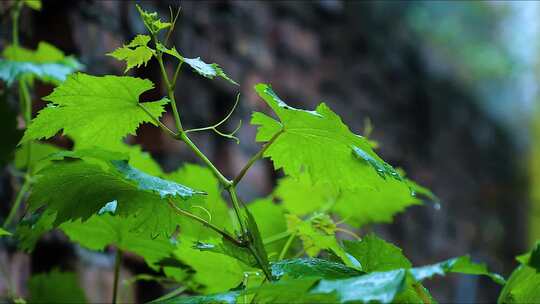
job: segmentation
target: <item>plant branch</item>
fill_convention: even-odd
[[[147,115],[164,131],[168,134],[174,138],[175,138],[178,136],[175,132],[170,129],[164,124],[156,117],[144,106],[140,103],[137,105],[142,108]]]
[[[13,204],[9,213],[5,221],[4,222],[3,227],[6,228],[10,225],[17,213],[19,209],[24,197],[30,188],[30,178],[26,177],[23,184],[18,193]]]
[[[216,232],[226,239],[232,242],[236,245],[241,247],[245,247],[244,243],[243,243],[232,236],[223,230],[207,221],[200,217],[177,207],[170,199],[168,202],[170,207],[177,213],[181,215],[183,215],[192,219],[200,223],[206,227]]]
[[[189,148],[208,166],[219,181],[224,187],[228,188],[232,183],[232,182],[225,177],[214,165],[206,156],[189,138],[185,132],[181,132],[179,136],[179,139],[186,143]]]
[[[279,233],[269,237],[263,240],[263,244],[266,245],[270,244],[283,239],[291,235],[291,232],[287,231],[285,231],[280,233]]]
[[[250,168],[256,161],[262,157],[264,153],[275,141],[284,131],[282,128],[280,131],[273,135],[271,139],[266,143],[264,145],[261,150],[254,155],[246,164],[241,170],[237,176],[233,179],[233,185],[237,185],[241,180]]]
[[[293,241],[296,236],[296,233],[291,233],[287,241],[282,249],[278,258],[278,260],[282,260],[285,256],[289,249],[292,244]]]
[[[113,293],[112,302],[113,304],[117,303],[117,299],[119,284],[119,279],[120,269],[122,258],[122,250],[119,248],[117,248],[115,257],[114,274]]]

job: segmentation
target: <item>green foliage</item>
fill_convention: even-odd
[[[28,126],[15,153],[15,168],[22,171],[30,188],[25,215],[20,221],[13,236],[21,250],[31,251],[41,235],[57,227],[72,241],[90,250],[103,251],[112,246],[119,252],[130,252],[143,258],[150,267],[166,276],[141,274],[145,280],[172,281],[181,285],[180,289],[155,301],[161,303],[364,303],[372,302],[430,303],[435,301],[421,282],[436,275],[455,273],[486,275],[499,284],[506,283],[503,278],[464,256],[425,266],[413,267],[400,248],[371,234],[360,237],[350,230],[369,223],[390,222],[395,214],[410,206],[421,204],[421,198],[436,199],[431,192],[406,178],[373,151],[374,142],[352,132],[326,104],[322,103],[313,112],[288,106],[267,84],[258,84],[254,89],[272,110],[277,119],[261,113],[253,113],[252,123],[258,126],[256,140],[265,144],[233,179],[226,178],[187,135],[192,132],[212,129],[223,136],[216,127],[227,121],[236,107],[217,125],[184,131],[175,100],[175,87],[180,68],[185,65],[209,80],[220,77],[236,85],[217,64],[182,56],[174,46],[165,46],[178,17],[164,23],[156,14],[137,7],[149,35],[138,35],[129,43],[107,54],[126,63],[126,72],[135,67],[144,67],[153,56],[158,61],[168,96],[158,101],[140,102],[140,95],[155,87],[150,80],[124,76],[95,76],[79,73],[67,76],[81,65],[50,45],[42,43],[35,52],[16,46],[6,47],[0,66],[0,78],[9,83],[20,79],[21,94],[33,78],[58,84],[52,94],[43,98],[50,103],[31,122],[31,98],[23,94],[24,116]],[[176,140],[183,142],[206,166],[184,163],[174,172],[164,173],[157,161],[140,147],[126,144],[124,138],[134,134],[141,123],[152,123]],[[521,264],[506,284],[499,300],[504,303],[531,302],[538,300],[540,249],[538,245],[529,253],[518,258]],[[54,272],[34,276],[30,282],[30,302],[85,302],[84,294],[79,288],[74,274]],[[254,162],[265,157],[271,159],[276,170],[283,170],[285,175],[269,197],[257,199],[246,207],[237,194],[236,187]],[[60,132],[74,141],[74,150],[65,150],[37,140],[52,138]],[[171,106],[176,128],[172,130],[159,120],[167,104]],[[169,77],[162,54],[168,54],[178,61],[174,76]],[[28,0],[24,3],[34,9],[40,9],[38,2]],[[22,5],[19,1],[13,14],[15,23]],[[15,212],[27,193],[21,190]],[[0,236],[10,235],[9,231],[0,228]],[[224,199],[223,192],[227,192],[231,208]],[[342,240],[342,233],[356,240]],[[11,152],[1,154],[7,161]],[[15,125],[12,118],[8,127]]]
[[[28,303],[87,303],[86,298],[82,289],[80,288],[76,274],[67,272],[61,272],[57,270],[54,270],[49,273],[42,273],[32,276],[28,284],[30,296]]]
[[[359,261],[361,261],[362,270],[368,272],[381,271],[385,271],[402,268],[409,268],[412,266],[409,260],[402,254],[402,250],[394,245],[386,242],[372,234],[369,234],[360,241],[344,241],[344,247],[346,251]]]
[[[51,45],[45,42],[39,42],[37,50],[34,51],[20,47],[14,46],[9,46],[4,49],[2,54],[4,58],[0,60],[0,78],[9,85],[14,81],[19,79],[24,76],[36,77],[42,81],[58,84],[64,81],[68,75],[82,68],[82,65],[73,57],[64,55],[62,51]]]
[[[128,77],[108,76],[98,77],[79,73],[71,76],[51,94],[43,99],[51,102],[49,106],[40,111],[37,117],[33,119],[31,124],[25,132],[22,142],[26,142],[33,139],[45,139],[53,136],[60,131],[74,139],[78,147],[89,147],[93,146],[110,147],[118,146],[121,139],[130,134],[134,135],[136,130],[141,123],[148,122],[155,124],[156,122],[148,116],[143,107],[155,117],[160,117],[164,110],[163,106],[168,103],[168,99],[152,102],[139,103],[139,97],[143,92],[152,89],[154,85],[151,81],[138,78]]]
[[[71,160],[67,161],[60,161],[38,172],[33,190],[29,200],[30,210],[34,211],[45,205],[57,213],[54,226],[69,220],[81,219],[85,220],[97,212],[108,202],[117,201],[119,215],[134,215],[137,219],[133,224],[133,229],[147,229],[154,233],[172,233],[176,226],[178,216],[168,207],[166,200],[176,200],[180,198],[180,203],[198,196],[204,193],[179,184],[148,175],[127,165],[125,161],[104,162],[97,164],[82,160]]]
[[[139,67],[144,64],[146,66],[147,62],[152,58],[153,54],[153,50],[147,46],[147,45],[151,38],[147,35],[138,35],[128,44],[123,46],[108,54],[107,55],[111,56],[119,60],[126,60],[126,68],[124,72],[126,72],[134,67]]]
[[[183,63],[185,63],[189,66],[196,72],[202,76],[210,79],[214,79],[216,77],[220,77],[228,81],[233,84],[238,85],[236,82],[227,76],[218,64],[214,63],[208,64],[201,60],[200,57],[192,58],[187,58],[180,55],[176,48],[169,49],[161,44],[157,44],[157,49],[180,60]]]
[[[498,303],[536,303],[540,301],[540,289],[537,288],[540,286],[540,268],[538,262],[538,257],[540,253],[540,242],[537,242],[533,249],[529,252],[523,255],[518,256],[517,260],[521,263],[512,273],[500,294],[498,299]]]

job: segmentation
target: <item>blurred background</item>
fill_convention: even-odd
[[[414,207],[397,216],[393,224],[366,227],[401,247],[415,265],[425,264],[468,253],[476,260],[486,262],[491,269],[507,276],[516,265],[514,256],[525,251],[540,234],[540,158],[540,122],[536,123],[539,72],[540,2],[528,1],[372,1],[155,1],[137,2],[146,10],[159,12],[167,20],[170,6],[182,6],[181,16],[172,37],[177,48],[188,57],[200,57],[207,62],[216,62],[242,86],[234,87],[223,81],[209,81],[187,71],[182,74],[176,90],[184,124],[190,128],[204,126],[219,121],[231,107],[237,93],[241,93],[241,103],[227,127],[232,130],[240,119],[245,123],[239,133],[240,145],[208,133],[196,133],[193,138],[227,176],[233,176],[260,147],[254,141],[256,129],[248,124],[252,111],[266,109],[251,88],[257,82],[269,82],[285,101],[296,107],[313,108],[321,101],[328,103],[356,133],[364,133],[368,118],[373,128],[370,137],[380,143],[379,154],[392,165],[404,168],[411,178],[428,187],[440,198],[440,202]],[[124,64],[105,55],[145,30],[132,1],[63,1],[43,0],[42,11],[23,10],[21,21],[21,44],[34,49],[39,41],[46,41],[79,58],[91,75],[123,74]],[[90,302],[108,302],[112,280],[113,255],[90,253],[68,244],[63,236],[52,233],[44,237],[32,254],[1,252],[1,258],[22,292],[29,274],[58,268],[78,271]],[[493,302],[501,288],[488,279],[464,276],[430,280],[426,285],[440,302]],[[173,170],[186,161],[196,161],[185,147],[161,134],[158,128],[142,127],[136,140],[159,161],[166,170]],[[269,161],[259,161],[241,185],[240,194],[246,201],[269,194],[280,173],[274,173]],[[156,283],[140,282],[133,289],[132,300],[149,301],[163,292]],[[13,196],[8,169],[2,169],[0,176],[1,211],[5,216]],[[141,261],[134,257],[126,259],[122,271],[124,278],[147,270]],[[154,60],[147,67],[129,73],[159,83],[159,68]],[[1,48],[8,44],[10,35],[9,13],[2,9]],[[37,98],[47,95],[53,88],[42,85],[37,87],[33,113],[45,105]],[[142,98],[160,99],[164,91],[154,90]],[[172,117],[164,117],[164,121],[172,123]]]

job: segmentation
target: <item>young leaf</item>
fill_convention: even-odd
[[[144,92],[153,88],[153,83],[148,80],[131,77],[105,76],[101,77],[92,76],[81,73],[77,73],[71,76],[51,94],[43,99],[51,102],[48,107],[44,108],[32,122],[26,131],[21,142],[25,142],[34,139],[50,138],[63,129],[63,133],[72,137],[75,141],[78,148],[95,146],[108,147],[116,147],[120,144],[120,140],[129,134],[134,134],[139,125],[146,122],[155,123],[140,106],[144,106],[154,117],[159,117],[164,111],[164,105],[168,103],[168,99],[152,102],[139,103],[139,96]]]
[[[150,13],[144,10],[138,5],[136,3],[136,7],[139,12],[144,23],[147,28],[151,33],[153,35],[157,34],[159,32],[164,29],[169,28],[172,24],[168,22],[162,22],[157,13],[156,12]]]
[[[208,64],[201,60],[200,57],[192,58],[186,58],[179,54],[175,47],[169,49],[161,44],[157,44],[157,49],[176,58],[190,66],[193,70],[202,76],[210,79],[214,79],[216,77],[220,77],[228,81],[233,84],[238,85],[235,81],[228,77],[218,64],[214,63]]]
[[[540,241],[535,244],[535,245],[533,249],[528,253],[518,256],[517,259],[521,264],[526,265],[533,268],[538,272],[540,272]]]
[[[402,250],[398,247],[379,238],[373,234],[370,234],[363,237],[361,241],[354,241],[344,240],[344,247],[346,251],[357,259],[361,263],[363,272],[386,271],[403,268],[408,268],[412,267],[410,261],[402,254]]]
[[[174,247],[170,241],[165,236],[161,235],[153,237],[146,233],[137,232],[132,229],[138,225],[139,220],[134,217],[122,217],[112,215],[108,213],[94,215],[84,222],[80,220],[65,222],[59,226],[73,242],[77,242],[82,246],[92,250],[104,250],[106,246],[113,245],[125,251],[135,253],[144,258],[147,263],[151,266],[172,254]]]
[[[125,73],[134,67],[138,67],[144,64],[146,66],[147,62],[152,58],[153,54],[153,50],[149,47],[147,45],[151,38],[147,35],[137,35],[130,43],[119,48],[112,52],[107,54],[108,55],[117,59],[126,61],[126,68],[124,72]]]
[[[87,303],[86,298],[82,289],[80,288],[76,274],[68,272],[61,272],[57,270],[54,270],[48,273],[42,273],[32,276],[29,281],[28,286],[30,294],[28,303]]]
[[[84,67],[73,57],[64,55],[62,51],[45,42],[40,42],[36,51],[14,46],[9,46],[4,49],[3,54],[4,59],[0,59],[0,78],[9,85],[14,81],[18,79],[24,75],[28,75],[32,77],[37,77],[42,81],[58,84],[64,81],[68,75]]]
[[[320,251],[325,249],[329,250],[339,257],[348,266],[355,267],[355,264],[339,244],[336,238],[335,233],[336,226],[330,217],[325,214],[317,214],[305,221],[303,221],[295,215],[288,215],[287,218],[288,228],[291,233],[298,235],[302,242],[305,251],[310,257],[314,257],[318,255]]]
[[[24,251],[31,252],[34,248],[40,237],[45,233],[53,228],[53,224],[55,220],[56,216],[56,212],[48,209],[43,212],[39,214],[31,214],[29,217],[23,218],[16,228],[15,236],[19,242],[18,247]]]

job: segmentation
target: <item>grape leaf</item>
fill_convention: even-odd
[[[11,236],[12,234],[12,233],[2,228],[0,228],[0,237],[5,236]]]
[[[158,33],[160,31],[164,29],[168,28],[172,26],[172,24],[168,22],[162,22],[158,16],[159,15],[155,12],[150,13],[144,10],[137,4],[136,3],[136,7],[139,12],[144,23],[148,30],[154,35]]]
[[[58,84],[64,81],[68,75],[84,67],[73,57],[64,55],[62,51],[45,42],[40,42],[36,51],[14,46],[9,46],[4,49],[3,54],[4,59],[0,59],[0,78],[9,85],[14,81],[18,79],[24,75],[28,75],[32,77],[38,77],[41,81]]]
[[[402,250],[398,247],[379,238],[373,234],[369,234],[364,236],[361,241],[353,241],[345,240],[343,241],[345,250],[354,257],[361,263],[363,272],[386,271],[403,268],[408,268],[412,267],[410,261],[402,254]]]
[[[208,294],[230,289],[237,286],[242,282],[244,275],[244,270],[249,268],[236,259],[223,254],[207,251],[201,251],[196,249],[192,246],[194,239],[186,238],[181,238],[178,246],[174,253],[177,258],[195,271],[192,280],[204,286],[201,291]]]
[[[521,264],[526,265],[533,268],[538,272],[540,272],[540,241],[535,244],[534,249],[529,252],[525,254],[518,256],[517,259]]]
[[[17,226],[15,233],[16,238],[19,242],[18,247],[23,250],[28,252],[32,252],[37,242],[42,235],[53,228],[53,224],[55,220],[56,216],[56,212],[48,209],[41,213],[36,213],[32,214],[27,217],[23,218]]]
[[[70,239],[71,241],[79,243],[82,246],[92,250],[104,250],[106,246],[113,245],[125,251],[131,252],[135,253],[144,258],[147,263],[151,266],[172,254],[175,247],[166,236],[160,235],[156,237],[152,237],[146,233],[134,231],[132,228],[138,224],[138,219],[134,217],[121,217],[107,213],[99,215],[99,214],[94,215],[84,222],[80,220],[65,222],[59,226]]]
[[[24,0],[24,4],[30,8],[34,10],[41,10],[42,6],[42,4],[41,0]]]
[[[147,45],[150,40],[150,36],[146,35],[137,35],[130,43],[122,47],[118,48],[112,52],[107,54],[108,55],[117,59],[126,61],[126,68],[124,72],[125,73],[134,67],[139,67],[144,64],[146,66],[147,62],[152,58],[153,54],[153,50],[149,47]]]
[[[337,299],[334,293],[321,293],[309,292],[309,291],[317,281],[317,279],[311,278],[302,278],[304,279],[289,280],[289,279],[280,281],[270,284],[265,284],[259,287],[244,292],[239,299],[242,299],[242,296],[247,295],[254,294],[254,298],[253,303],[296,303],[301,304],[308,303],[312,304],[319,303],[338,303]]]
[[[386,272],[376,272],[365,275],[352,278],[337,280],[321,280],[312,290],[312,292],[319,293],[326,293],[335,292],[339,295],[340,303],[345,303],[354,301],[367,303],[373,301],[385,303],[390,303],[400,291],[404,288],[406,279],[406,271],[402,269]]]
[[[61,272],[57,270],[54,270],[48,273],[42,273],[34,275],[29,279],[28,287],[30,292],[29,303],[87,303],[86,297],[78,282],[76,274],[68,272]]]
[[[298,259],[283,260],[273,263],[271,267],[273,276],[277,279],[279,279],[285,276],[296,279],[308,277],[315,277],[327,279],[338,279],[351,277],[359,275],[363,273],[356,269],[348,267],[342,264],[337,263],[321,259],[311,258],[302,258]]]
[[[232,231],[232,227],[229,215],[229,211],[226,203],[221,196],[220,183],[208,168],[193,164],[187,164],[172,173],[166,175],[166,178],[194,189],[204,189],[207,194],[204,201],[197,205],[193,204],[186,209],[190,212],[207,220],[213,224],[226,230]],[[196,237],[199,240],[204,240],[210,238],[218,238],[219,236],[214,231],[210,230],[199,223],[192,220],[186,217],[182,217],[180,224],[183,229],[181,233]]]
[[[252,202],[247,205],[248,208],[253,215],[253,217],[257,219],[257,224],[260,230],[261,237],[264,239],[270,238],[274,236],[287,231],[287,226],[284,214],[284,211],[282,207],[273,203],[271,199],[267,198],[265,199],[259,199]],[[285,238],[268,244],[265,244],[265,248],[268,253],[270,260],[277,258],[286,240]]]
[[[237,304],[237,298],[240,293],[236,291],[231,291],[231,292],[216,294],[197,296],[185,296],[175,297],[164,300],[159,300],[153,301],[150,303],[163,304]]]
[[[208,64],[201,60],[200,57],[192,58],[186,58],[179,54],[175,47],[168,49],[164,45],[157,43],[157,49],[176,58],[190,66],[192,69],[200,75],[207,78],[212,79],[216,77],[220,77],[228,81],[233,84],[238,85],[238,83],[228,77],[219,65],[215,63]]]
[[[106,76],[100,77],[92,76],[81,73],[77,73],[71,76],[51,94],[43,99],[51,102],[49,106],[40,111],[37,117],[33,119],[20,142],[25,142],[34,139],[50,138],[63,129],[64,134],[72,137],[75,141],[78,148],[91,146],[112,147],[118,146],[122,138],[129,134],[134,134],[139,125],[146,122],[156,124],[139,105],[143,106],[155,117],[159,117],[164,110],[163,106],[168,103],[168,99],[152,102],[139,103],[139,97],[141,93],[153,88],[152,81],[131,77]]]
[[[512,273],[500,294],[498,299],[498,303],[512,304],[523,303],[536,303],[540,302],[540,289],[537,287],[540,286],[540,273],[533,268],[523,265],[519,265]]]
[[[317,256],[321,250],[325,249],[329,250],[339,257],[347,266],[353,267],[358,266],[350,258],[339,244],[336,238],[335,233],[336,226],[330,217],[325,214],[316,214],[307,220],[304,221],[296,216],[288,214],[287,217],[288,230],[298,236],[302,241],[303,247],[307,255],[311,257]]]
[[[425,279],[430,278],[436,275],[444,275],[448,273],[457,273],[479,275],[484,275],[489,277],[496,283],[502,285],[506,284],[504,278],[497,274],[488,271],[486,265],[472,262],[469,256],[461,256],[438,263],[410,269],[410,273],[417,281],[421,281]]]
[[[118,204],[118,213],[123,216],[128,215],[135,216],[139,221],[139,225],[134,225],[133,229],[142,229],[146,228],[155,233],[165,232],[171,234],[176,226],[178,217],[167,204],[167,199],[175,200],[180,197],[183,201],[194,199],[203,193],[179,184],[148,175],[129,166],[124,162],[116,161],[112,164],[106,166],[79,160],[61,161],[38,172],[32,193],[29,198],[30,211],[34,211],[43,206],[58,212],[54,222],[55,226],[68,220],[75,220],[79,218],[85,220],[97,212],[107,203],[116,200]]]
[[[321,184],[313,184],[307,173],[301,173],[297,178],[293,177],[286,177],[279,180],[278,186],[274,192],[274,196],[282,201],[284,208],[294,214],[301,215],[306,215],[318,211],[329,211],[338,215],[351,225],[357,227],[370,223],[381,222],[391,222],[393,215],[404,210],[407,206],[422,204],[419,199],[410,195],[410,192],[404,191],[400,182],[391,181],[386,183],[385,187],[378,191],[370,189],[350,189],[346,191],[336,191]]]
[[[51,144],[45,143],[35,142],[30,145],[24,145],[17,148],[15,152],[15,167],[18,169],[24,169],[31,166],[34,170],[39,171],[40,168],[47,166],[50,162],[49,156],[53,154],[62,150],[61,148]],[[30,150],[30,160],[28,158],[29,148]]]
[[[319,187],[318,193],[326,193],[330,198],[354,192],[349,199],[354,199],[358,194],[363,194],[353,206],[342,204],[336,205],[336,213],[352,215],[357,214],[356,209],[360,202],[378,207],[371,217],[387,219],[392,214],[409,205],[417,203],[409,184],[397,171],[377,156],[366,139],[353,133],[330,108],[323,103],[319,105],[315,111],[309,111],[293,108],[280,99],[268,85],[258,84],[255,89],[261,98],[265,100],[279,118],[279,122],[274,120],[263,114],[254,114],[252,124],[259,125],[256,141],[268,142],[275,133],[282,132],[266,150],[263,156],[271,158],[276,170],[282,168],[285,174],[297,179],[307,179],[307,183]],[[306,177],[300,176],[307,173]]]

